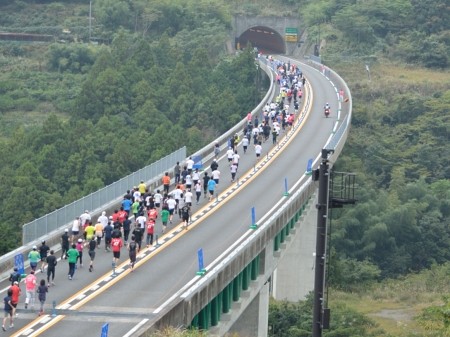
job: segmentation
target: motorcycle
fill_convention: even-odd
[[[330,114],[330,108],[325,108],[324,111],[325,117],[328,118]]]

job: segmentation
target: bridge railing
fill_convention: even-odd
[[[178,161],[183,161],[186,157],[186,147],[183,147],[159,160],[137,171],[132,173],[113,183],[103,188],[77,200],[37,219],[23,225],[23,246],[42,237],[60,228],[65,227],[78,216],[86,210],[93,212],[101,208],[102,210],[113,200],[122,197],[127,190],[141,181],[148,182],[162,172],[172,167]]]
[[[187,327],[194,316],[214,298],[250,263],[262,252],[267,245],[272,244],[275,237],[308,201],[317,189],[310,176],[304,174],[289,192],[289,196],[278,210],[273,213],[265,215],[266,220],[253,232],[249,231],[241,238],[239,246],[234,246],[230,249],[229,254],[222,254],[224,258],[203,277],[197,277],[192,286],[179,296],[173,299],[157,316],[152,318],[145,326],[140,329],[138,335],[143,336],[146,331],[161,328],[169,325],[178,326],[182,321]],[[341,152],[349,132],[352,112],[352,102],[350,90],[343,79],[335,72],[328,68],[328,72],[324,74],[339,87],[343,88],[348,100],[348,105],[344,107],[347,112],[344,120],[324,147],[329,149],[333,149],[334,153],[331,158],[336,159]],[[309,64],[317,69],[321,69],[321,64]],[[314,166],[318,164],[320,157],[320,153],[315,161]]]

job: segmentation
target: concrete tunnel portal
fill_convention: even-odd
[[[262,26],[255,26],[248,29],[241,34],[236,40],[236,49],[243,49],[250,43],[252,47],[256,47],[264,53],[269,54],[286,54],[286,45],[284,40],[280,34],[276,31],[268,27]]]

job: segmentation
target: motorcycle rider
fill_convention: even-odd
[[[331,108],[330,107],[329,103],[326,103],[324,107],[324,112],[327,117],[328,117],[328,116],[330,113]]]

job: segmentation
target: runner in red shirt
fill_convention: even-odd
[[[119,237],[113,237],[111,241],[111,247],[113,254],[113,267],[115,267],[117,265],[118,261],[120,258],[120,251],[123,246],[123,242],[121,238]]]
[[[16,308],[19,301],[19,297],[21,293],[21,289],[20,289],[18,281],[14,281],[13,285],[9,288],[12,290],[11,300],[11,304],[12,304],[14,308]]]
[[[120,224],[124,224],[123,223],[128,217],[128,213],[122,208],[124,207],[121,207],[118,213],[118,222],[119,220]]]
[[[148,211],[147,215],[149,216],[146,218],[151,219],[152,219],[156,220],[158,216],[158,212],[157,212],[156,208],[152,208]]]

